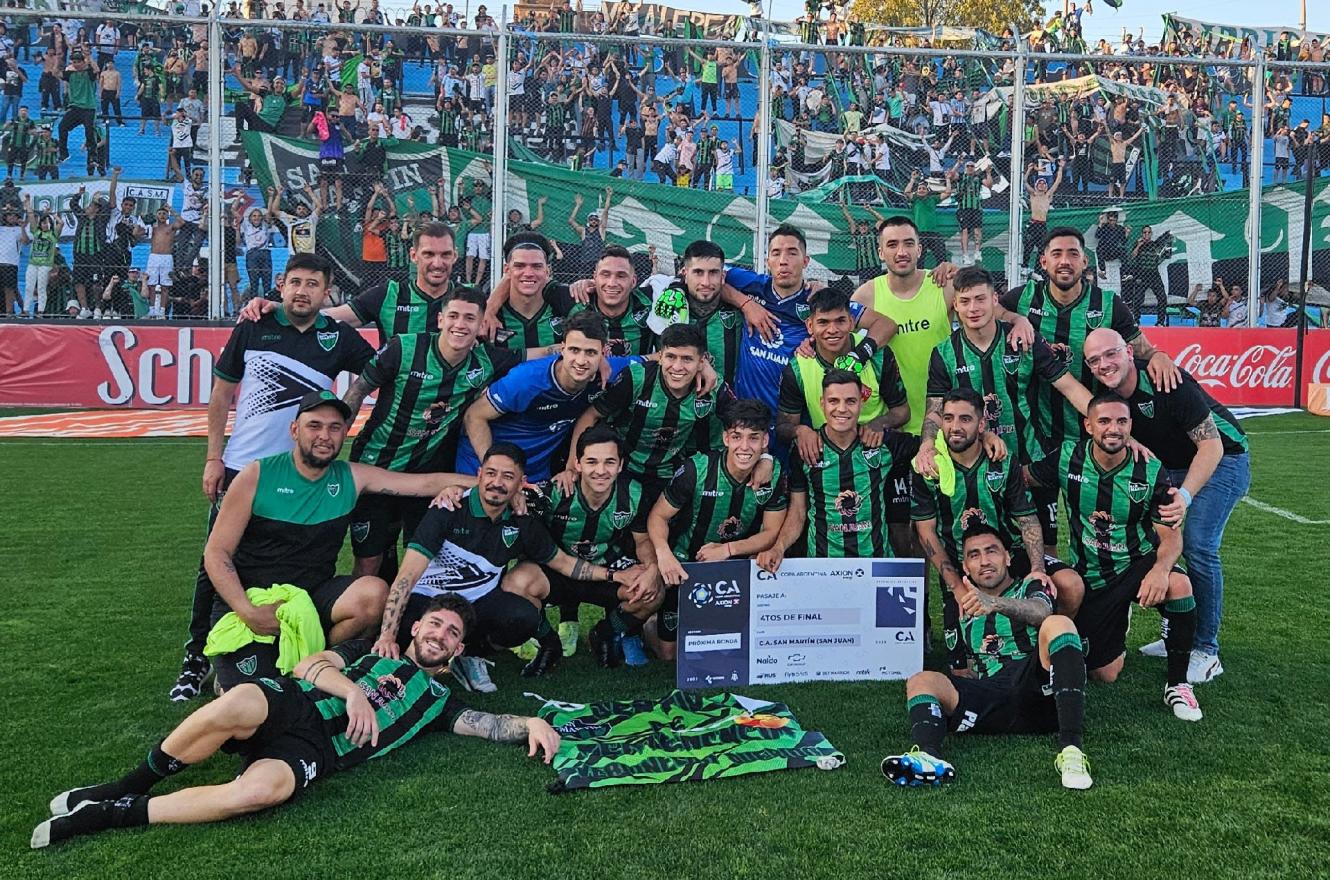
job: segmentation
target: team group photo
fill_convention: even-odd
[[[1325,562],[1330,394],[1330,76],[1322,11],[1277,10],[1298,28],[1214,24],[1219,8],[1161,11],[1085,4],[781,1],[702,11],[619,0],[484,4],[78,2],[13,4],[0,19],[0,289],[0,441],[11,744],[4,876],[519,876],[534,874],[952,877],[976,873],[1315,878],[1330,855],[1323,720],[1329,699],[1315,586]]]

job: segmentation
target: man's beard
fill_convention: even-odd
[[[327,467],[334,461],[335,461],[340,450],[326,457],[317,456],[312,449],[307,449],[302,447],[298,450],[303,463],[310,467],[322,469]]]

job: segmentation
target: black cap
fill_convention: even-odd
[[[345,421],[351,421],[353,413],[350,407],[334,393],[327,390],[321,391],[311,391],[301,398],[298,409],[298,415],[323,406],[332,406],[340,413]]]

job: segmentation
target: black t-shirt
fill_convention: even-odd
[[[473,601],[496,589],[503,573],[510,563],[517,561],[549,562],[557,553],[557,548],[545,527],[530,515],[519,516],[506,509],[498,521],[490,519],[481,506],[479,490],[471,490],[455,510],[433,508],[428,511],[410,541],[409,547],[431,559],[412,591],[429,597],[449,590]]]
[[[1200,425],[1207,416],[1213,416],[1226,455],[1239,455],[1248,451],[1247,438],[1232,413],[1216,401],[1186,372],[1180,370],[1180,382],[1173,391],[1165,393],[1155,388],[1146,371],[1148,360],[1134,359],[1138,373],[1137,387],[1128,400],[1132,417],[1132,436],[1155,454],[1166,469],[1179,470],[1189,468],[1198,448],[1187,433]]]

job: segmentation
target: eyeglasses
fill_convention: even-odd
[[[1116,346],[1106,350],[1099,355],[1085,357],[1085,362],[1092,370],[1100,364],[1110,359],[1114,359],[1126,350],[1126,346]]]

